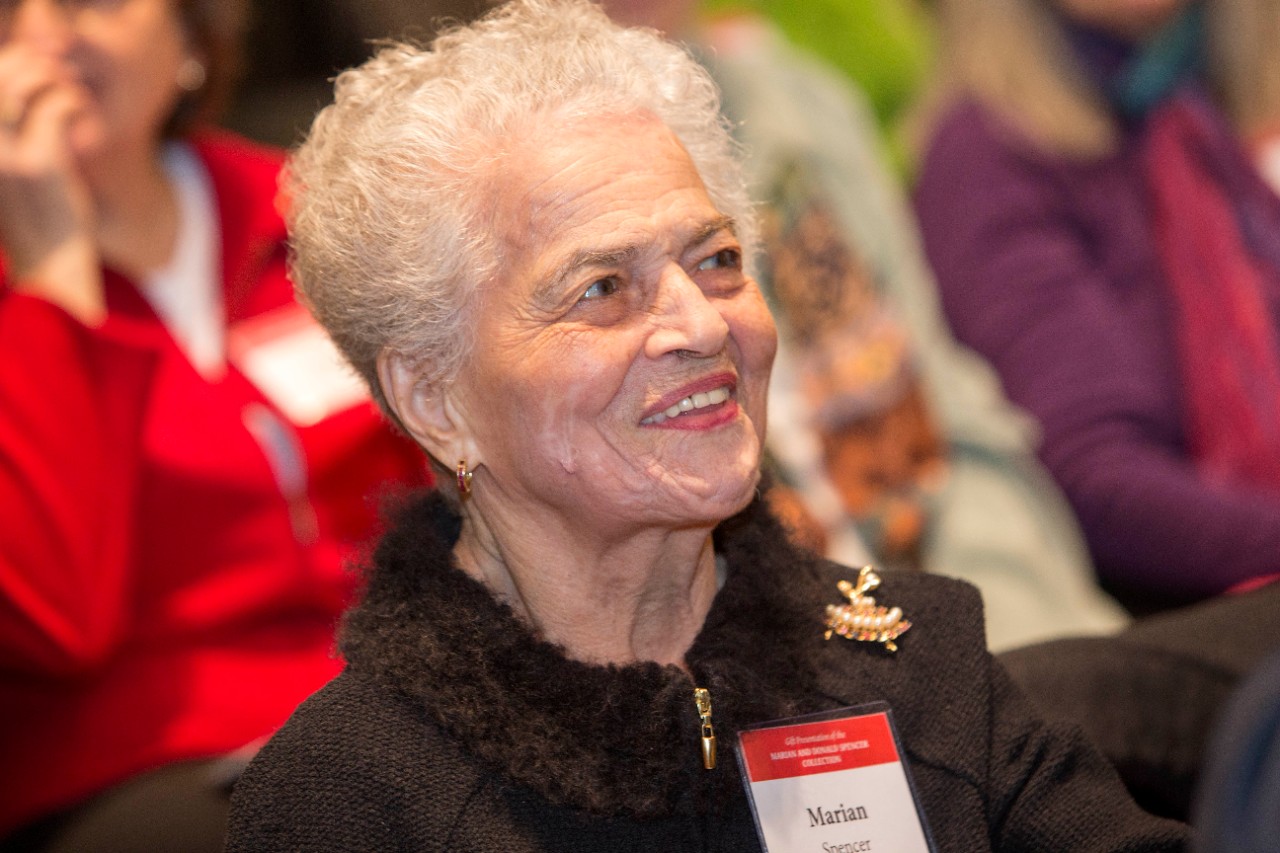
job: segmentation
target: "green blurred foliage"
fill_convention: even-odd
[[[744,10],[757,12],[773,20],[792,42],[823,58],[855,80],[868,96],[883,129],[891,131],[905,106],[913,99],[923,81],[930,61],[931,43],[927,14],[917,0],[704,0],[704,9],[709,12]]]

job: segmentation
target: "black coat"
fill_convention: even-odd
[[[377,551],[364,602],[348,618],[341,647],[349,662],[346,672],[305,703],[256,758],[235,790],[228,851],[284,851],[759,851],[732,745],[743,725],[881,700],[890,704],[938,851],[1169,851],[1182,849],[1185,829],[1150,817],[1134,806],[1118,778],[1076,730],[1041,723],[985,649],[980,598],[970,586],[931,575],[891,574],[875,594],[881,604],[901,607],[913,624],[892,654],[877,645],[823,638],[824,605],[841,602],[835,580],[855,575],[793,548],[776,522],[757,504],[717,530],[717,550],[727,564],[727,579],[686,659],[694,678],[679,668],[648,663],[605,667],[576,662],[534,635],[482,587],[455,568],[449,555],[460,523],[438,496],[411,505]],[[712,772],[701,767],[693,682],[711,691],[722,760]]]

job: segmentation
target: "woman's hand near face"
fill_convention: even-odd
[[[70,125],[85,103],[86,93],[61,62],[35,52],[17,42],[0,47],[0,247],[6,256],[13,289],[46,298],[89,325],[100,323],[105,313],[99,254],[94,240],[93,211],[89,191],[78,169],[70,140]]]

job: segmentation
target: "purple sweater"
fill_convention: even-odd
[[[957,106],[941,124],[922,168],[915,199],[929,259],[936,270],[946,313],[959,339],[989,358],[1003,379],[1008,396],[1038,419],[1044,433],[1040,454],[1075,508],[1103,580],[1136,602],[1160,603],[1206,597],[1247,579],[1280,571],[1280,495],[1213,485],[1200,477],[1187,453],[1167,291],[1149,226],[1146,195],[1132,138],[1115,157],[1086,162],[1046,158],[981,107],[969,103]],[[1273,318],[1280,323],[1280,294],[1268,294]]]

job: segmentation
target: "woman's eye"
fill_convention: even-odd
[[[741,264],[741,253],[735,249],[722,249],[698,263],[697,269],[701,271],[723,268],[739,268]]]
[[[617,279],[613,277],[606,277],[593,282],[583,293],[579,300],[587,300],[596,299],[609,296],[618,291],[619,287],[619,283]]]

